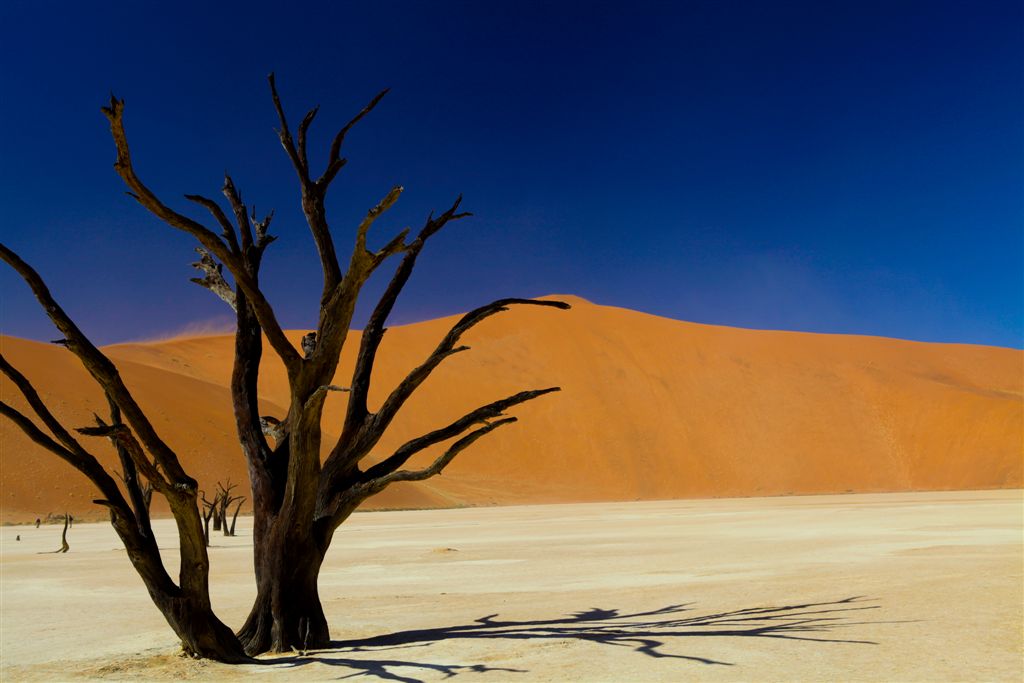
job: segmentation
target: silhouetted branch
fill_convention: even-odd
[[[301,359],[284,334],[272,308],[238,256],[216,234],[197,222],[169,208],[144,184],[135,172],[123,123],[124,101],[112,97],[109,106],[101,109],[110,122],[112,135],[117,149],[117,159],[115,169],[140,203],[152,213],[170,226],[192,235],[228,268],[240,288],[244,290],[265,334],[290,373],[297,372]]]
[[[347,405],[345,420],[342,432],[343,439],[354,434],[362,425],[368,415],[367,401],[372,369],[380,343],[385,332],[385,323],[414,268],[417,258],[429,237],[436,233],[450,221],[471,215],[467,212],[456,213],[462,199],[461,194],[449,209],[436,219],[430,216],[414,241],[406,248],[404,256],[363,330],[358,354],[351,381],[352,392]],[[344,442],[339,441],[332,454],[339,452]]]
[[[290,130],[287,118],[277,91],[274,73],[269,73],[268,78],[275,110],[278,116],[280,126],[277,130],[280,141],[304,185],[309,183],[308,169],[299,156],[293,139]]]
[[[381,490],[391,483],[402,481],[417,481],[426,479],[441,473],[446,466],[462,451],[474,443],[478,439],[501,426],[517,421],[516,417],[507,417],[488,424],[472,432],[458,440],[429,466],[418,470],[399,470],[368,481],[365,486],[371,494]]]
[[[239,253],[240,251],[235,233],[234,228],[221,208],[215,201],[200,195],[194,195],[186,194],[185,198],[206,208],[211,214],[221,227],[223,237],[227,242],[229,247],[233,253]]]
[[[187,476],[181,467],[176,455],[158,435],[149,420],[124,384],[114,364],[87,338],[53,298],[42,279],[37,272],[4,245],[0,245],[0,257],[12,267],[28,284],[50,319],[65,337],[67,347],[78,357],[89,373],[119,407],[138,436],[162,468],[175,483],[186,488],[194,487],[194,480]]]
[[[0,371],[9,378],[24,396],[29,405],[55,437],[68,449],[74,453],[84,452],[81,446],[67,430],[60,423],[44,403],[29,380],[5,359],[2,353],[0,353]]]
[[[241,236],[241,244],[243,257],[249,257],[248,250],[253,244],[252,228],[245,205],[230,175],[225,174],[221,192],[228,201],[234,215],[237,228]]]
[[[394,472],[401,467],[415,454],[431,446],[463,433],[472,426],[491,419],[502,417],[507,409],[549,393],[559,391],[558,386],[546,389],[524,391],[478,408],[442,428],[406,442],[389,457],[369,468],[363,476],[364,480],[377,479]],[[488,425],[490,428],[513,421],[515,418],[507,418]],[[471,441],[462,446],[459,450],[469,445]],[[487,428],[483,433],[491,430]]]
[[[75,430],[84,435],[106,437],[115,442],[119,447],[124,448],[131,460],[146,479],[152,484],[154,488],[162,493],[166,493],[171,485],[161,474],[156,465],[147,458],[141,446],[129,428],[123,424],[107,425],[99,416],[93,415],[98,426],[79,428]]]
[[[134,510],[138,528],[143,536],[152,537],[152,530],[149,512],[154,489],[153,483],[149,481],[143,486],[138,474],[138,469],[130,452],[120,439],[110,438],[118,454],[122,469],[122,479],[124,483]],[[108,395],[107,400],[110,413],[110,420],[112,425],[122,425],[121,413],[115,402]]]
[[[316,108],[307,114],[300,126],[300,133],[302,149],[301,155],[292,137],[285,112],[276,88],[275,75],[271,73],[268,78],[275,110],[278,115],[280,126],[278,134],[282,144],[300,180],[303,211],[315,242],[320,259],[324,278],[322,301],[326,300],[330,292],[334,291],[343,279],[334,244],[327,221],[324,203],[326,188],[311,180],[305,148],[306,144],[306,132],[316,114]]]
[[[344,139],[348,132],[381,101],[390,89],[384,89],[377,94],[356,116],[343,126],[335,136],[332,142],[325,171],[315,183],[324,189],[330,184],[338,172],[348,162],[340,154]]]
[[[448,357],[469,348],[465,346],[456,346],[463,334],[485,319],[497,313],[505,311],[512,305],[532,305],[568,309],[570,305],[563,302],[508,298],[497,301],[469,312],[458,321],[432,353],[423,363],[411,371],[389,395],[380,409],[372,419],[372,432],[381,433],[386,429],[405,402],[441,362]]]

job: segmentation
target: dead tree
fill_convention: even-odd
[[[231,536],[235,536],[236,525],[238,516],[241,508],[247,499],[243,496],[237,499],[237,504],[233,513],[229,530],[225,521],[225,535]]]
[[[245,500],[245,496],[232,496],[231,491],[237,487],[237,484],[231,484],[230,479],[224,484],[217,482],[218,492],[216,500],[218,500],[219,515],[222,521],[224,536],[235,536],[234,531],[238,513]],[[236,503],[238,503],[229,528],[228,519],[228,514],[230,506]]]
[[[221,531],[226,536],[234,536],[237,519],[241,506],[247,498],[243,496],[232,496],[231,491],[236,488],[237,484],[231,484],[229,478],[226,483],[216,482],[217,490],[212,500],[207,499],[203,491],[199,491],[199,498],[203,507],[204,534],[206,545],[210,546],[210,522],[213,521],[213,531]],[[228,520],[228,514],[230,505],[237,504],[229,527]]]
[[[61,548],[53,552],[58,553],[67,553],[70,548],[67,539],[67,533],[70,522],[70,516],[65,512],[64,519],[64,524],[61,539]]]
[[[459,341],[475,325],[515,304],[569,308],[564,302],[509,298],[496,301],[463,315],[430,355],[398,384],[375,411],[367,403],[372,369],[390,312],[428,241],[449,223],[471,215],[460,211],[461,197],[439,215],[430,214],[417,234],[405,229],[376,250],[368,247],[368,234],[375,221],[397,201],[403,188],[394,186],[355,228],[352,249],[346,263],[339,259],[325,206],[328,190],[347,160],[340,154],[346,135],[388,92],[383,90],[333,136],[324,170],[315,176],[307,155],[307,134],[319,110],[316,106],[303,117],[294,137],[271,73],[269,80],[272,101],[279,121],[278,137],[298,178],[302,208],[319,256],[323,279],[317,329],[303,338],[300,351],[289,341],[259,283],[260,266],[267,246],[275,239],[268,232],[273,213],[259,220],[227,174],[221,189],[231,212],[207,196],[185,195],[188,200],[208,210],[215,230],[169,207],[142,181],[134,166],[124,122],[124,101],[113,98],[105,111],[118,155],[115,167],[132,197],[159,219],[199,241],[201,260],[195,265],[204,275],[194,280],[226,302],[236,313],[235,353],[231,384],[237,431],[248,466],[253,504],[257,598],[239,636],[247,652],[286,651],[300,644],[310,648],[326,646],[331,639],[316,587],[319,569],[336,529],[364,500],[396,482],[424,480],[440,473],[456,455],[485,435],[516,420],[504,411],[559,388],[522,391],[480,407],[456,420],[409,441],[369,468],[362,465],[411,395],[447,357],[470,350]],[[355,368],[347,388],[332,384],[360,292],[368,278],[391,256],[400,259],[361,336]],[[274,446],[267,441],[257,402],[257,382],[264,335],[287,372],[290,397],[288,411],[275,426]],[[340,437],[321,464],[321,419],[327,394],[334,391],[346,392],[348,401]],[[447,447],[428,467],[406,468],[413,455],[447,441]]]
[[[203,532],[205,544],[208,548],[210,544],[210,524],[212,517],[217,513],[218,501],[216,497],[211,501],[207,499],[204,492],[200,490],[198,498],[202,505]]]
[[[220,504],[219,494],[214,497],[214,503],[212,511],[213,523],[213,531],[221,531],[223,519],[222,511],[222,507]]]
[[[409,398],[448,357],[470,350],[461,341],[464,334],[487,318],[519,304],[567,309],[565,302],[507,298],[479,307],[461,318],[428,356],[388,393],[382,404],[371,409],[368,400],[372,371],[388,317],[428,241],[449,223],[471,215],[460,211],[461,197],[439,215],[430,214],[416,233],[404,229],[378,249],[369,248],[369,229],[400,197],[403,188],[393,187],[354,229],[350,255],[340,260],[326,210],[327,192],[347,161],[340,153],[347,134],[388,92],[382,91],[333,135],[323,172],[314,175],[307,154],[307,135],[319,109],[315,107],[304,116],[293,135],[271,73],[269,81],[272,102],[279,121],[278,137],[297,176],[302,209],[319,256],[323,281],[316,329],[303,338],[299,349],[289,341],[260,285],[260,269],[265,250],[276,238],[268,233],[273,213],[259,219],[227,174],[221,189],[229,209],[201,194],[184,197],[209,212],[212,228],[170,207],[143,182],[134,166],[124,122],[124,101],[113,98],[105,109],[117,154],[115,169],[128,188],[128,194],[164,223],[197,239],[200,258],[194,265],[203,275],[192,280],[211,291],[235,310],[236,324],[231,389],[236,427],[249,473],[254,520],[254,562],[258,594],[238,637],[247,654],[325,647],[331,639],[316,585],[320,567],[336,530],[364,500],[396,482],[425,480],[440,473],[459,453],[490,432],[517,421],[505,411],[560,388],[552,387],[524,391],[487,403],[445,425],[410,440],[369,467],[364,463]],[[133,401],[112,366],[76,329],[71,343],[125,415],[128,425],[119,425],[114,433],[138,451],[139,470],[169,502],[182,531],[183,585],[194,604],[208,608],[205,580],[208,565],[203,522],[197,507],[197,488]],[[362,332],[353,374],[345,387],[333,383],[361,289],[370,276],[392,257],[399,262]],[[290,398],[286,415],[271,418],[259,416],[257,386],[264,336],[287,373]],[[321,463],[321,421],[326,398],[330,392],[344,392],[347,402],[338,440]],[[111,519],[137,520],[137,516],[105,489],[105,503],[118,511]],[[433,446],[443,449],[427,466],[411,466],[412,458]],[[227,660],[229,647],[207,648],[199,653]],[[133,525],[128,543],[140,542]],[[22,263],[11,253],[8,262]]]

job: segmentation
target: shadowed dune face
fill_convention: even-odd
[[[746,330],[678,322],[626,310],[594,305],[570,296],[573,305],[569,312],[523,307],[492,318],[465,336],[473,351],[450,357],[412,398],[373,457],[383,457],[406,440],[444,424],[472,408],[523,389],[560,385],[564,390],[514,410],[522,421],[483,439],[456,460],[442,476],[424,483],[395,486],[368,502],[368,507],[419,507],[692,497],[1015,487],[1022,486],[1024,352],[968,345],[918,343],[880,338]],[[209,489],[218,478],[246,482],[246,468],[236,441],[229,391],[233,340],[227,335],[110,346],[106,350],[164,438],[177,449],[187,470]],[[88,481],[54,456],[34,446],[5,421],[0,428],[2,511],[4,521],[20,521],[67,509],[78,515],[101,516]],[[85,426],[105,405],[99,392],[71,354],[55,346],[3,336],[4,355],[31,378],[52,410],[69,426]],[[392,328],[384,338],[370,396],[371,408],[438,343],[455,318]],[[262,413],[283,418],[287,399],[285,375],[268,349],[261,383]],[[325,451],[337,436],[346,395],[331,394],[325,414]],[[358,332],[350,336],[336,383],[346,385],[358,343]],[[24,410],[24,402],[5,381],[3,399]],[[106,443],[92,442],[93,451],[114,462]]]

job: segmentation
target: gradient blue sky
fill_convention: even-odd
[[[182,193],[217,195],[224,169],[230,170],[248,201],[278,210],[262,283],[286,327],[314,325],[320,277],[290,164],[277,142],[265,75],[274,69],[287,109],[296,122],[312,104],[322,104],[310,147],[318,169],[332,132],[384,86],[393,92],[348,138],[345,167],[329,206],[337,242],[347,247],[352,226],[395,183],[407,187],[399,206],[374,228],[379,241],[447,206],[460,191],[476,217],[453,225],[431,242],[393,320],[407,322],[462,311],[497,297],[564,293],[684,320],[749,327],[879,335],[1021,347],[1024,286],[1024,13],[1020,2],[986,2],[441,2],[326,3],[320,10],[282,3],[54,3],[8,0],[0,5],[2,239],[45,275],[57,297],[95,340],[106,343],[229,324],[228,309],[190,282],[193,240],[158,223],[128,197],[112,168],[114,152],[100,107],[111,90],[127,100],[126,121],[138,172],[166,201],[192,213]],[[55,337],[25,286],[2,270],[2,332],[41,340]]]

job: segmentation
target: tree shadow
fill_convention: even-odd
[[[855,596],[841,600],[770,607],[754,607],[718,613],[684,616],[694,610],[693,603],[670,605],[655,610],[629,613],[613,609],[593,608],[555,619],[518,621],[497,619],[497,613],[482,617],[468,624],[402,631],[365,638],[332,642],[330,648],[278,660],[273,663],[294,666],[317,663],[354,669],[354,673],[341,678],[368,676],[404,683],[419,683],[419,679],[397,673],[398,668],[442,673],[446,679],[467,672],[529,673],[524,670],[472,664],[444,664],[392,659],[335,658],[334,654],[375,653],[428,646],[432,643],[458,639],[574,640],[628,648],[648,657],[676,659],[709,666],[733,666],[731,662],[665,651],[676,639],[698,637],[733,637],[766,638],[825,643],[876,645],[875,641],[840,637],[839,630],[865,624],[896,623],[854,620],[856,613],[880,608],[872,599]]]

